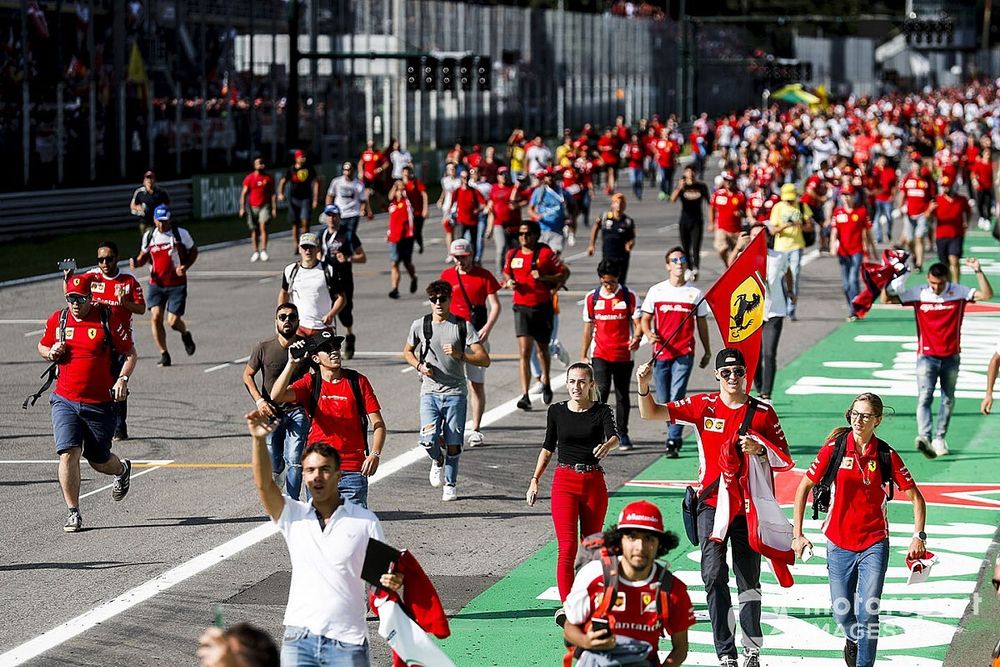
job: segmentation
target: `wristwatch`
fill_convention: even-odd
[[[122,380],[126,382],[130,381],[129,380],[129,376],[127,375],[122,375],[120,376],[119,376],[118,380]]]
[[[380,458],[381,454],[381,452],[379,451],[371,451],[373,452],[369,452],[377,458]]]
[[[927,534],[923,531],[919,531],[914,533],[913,538],[921,540],[921,541],[926,543],[927,539]]]

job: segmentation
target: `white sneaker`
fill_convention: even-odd
[[[457,500],[457,493],[455,485],[445,485],[443,489],[442,496],[442,501],[453,501]]]
[[[916,449],[930,459],[936,458],[937,454],[926,437],[922,435],[918,435],[915,439],[915,443]]]
[[[251,255],[250,262],[253,263],[259,261],[260,257],[260,253],[256,251]]]
[[[567,242],[570,247],[572,247],[576,245],[576,237],[575,233],[571,232],[570,231],[567,235]]]
[[[946,440],[943,438],[938,437],[933,439],[931,443],[931,447],[934,452],[937,456],[943,456],[949,453],[949,449]]]
[[[443,466],[439,465],[436,461],[432,461],[432,465],[429,474],[429,482],[432,487],[437,488],[442,486],[442,474]]]
[[[467,446],[470,448],[485,444],[485,439],[483,434],[479,430],[475,430],[470,433],[468,439]]]
[[[266,250],[261,250],[259,256],[260,260],[264,262],[268,261],[269,260],[269,256]]]
[[[684,274],[684,278],[685,282],[689,282],[694,280],[695,276],[696,277],[692,269],[687,269]]]

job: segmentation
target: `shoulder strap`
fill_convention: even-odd
[[[455,268],[456,279],[464,300],[469,311],[470,320],[473,316],[473,311],[474,307],[469,296],[467,291],[461,278],[461,274],[457,265]]]
[[[293,266],[288,279],[288,284],[287,293],[291,294],[293,283],[298,272],[301,267],[300,262],[296,261]]]
[[[588,314],[591,321],[595,320],[594,319],[594,314],[596,306],[596,303],[600,296],[600,286],[595,288],[595,289],[592,295],[592,299],[587,302]]]
[[[424,344],[421,350],[420,358],[419,359],[421,363],[424,361],[430,349],[431,341],[433,335],[432,320],[432,314],[426,314],[422,321],[422,331],[424,339]]]
[[[57,340],[64,343],[66,339],[66,327],[69,311],[68,307],[61,309],[59,320],[59,325],[57,333]]]
[[[343,375],[348,380],[351,387],[359,417],[360,424],[362,432],[362,438],[365,444],[365,452],[368,453],[368,437],[369,421],[367,413],[365,409],[365,403],[360,384],[360,375],[356,370],[346,368],[341,370]]]
[[[336,295],[339,290],[338,280],[332,265],[325,262],[319,264],[324,273],[324,277],[328,292],[332,300],[336,301]]]
[[[669,597],[673,587],[675,578],[669,569],[665,565],[661,565],[661,573],[659,579],[659,583],[658,592],[656,598],[656,609],[658,618],[665,618],[669,612]]]
[[[314,418],[316,413],[321,392],[322,378],[319,368],[315,368],[312,372],[311,395],[310,399],[309,414],[310,418]]]
[[[592,618],[606,618],[609,611],[613,606],[617,596],[618,576],[618,564],[617,557],[606,548],[602,548],[599,556],[602,566],[602,573],[604,588],[600,604],[593,610]]]
[[[467,326],[468,324],[466,320],[457,317],[457,325],[459,329],[459,341],[460,349],[464,352],[466,348],[467,339],[468,335],[468,331]]]
[[[824,472],[821,482],[824,486],[830,486],[837,474],[846,451],[846,442],[849,431],[846,431],[836,438],[834,446],[834,451],[832,455],[827,468]]]
[[[746,411],[742,422],[738,432],[739,436],[745,436],[749,430],[754,415],[760,402],[755,398],[751,396],[748,396]]]
[[[104,342],[105,346],[110,347],[113,345],[110,324],[110,308],[102,304],[98,306],[98,311],[104,334]]]
[[[147,248],[151,242],[153,232],[155,228],[150,228],[144,234],[140,249],[140,253],[144,248]]]
[[[894,489],[895,485],[892,478],[892,466],[891,455],[892,449],[887,443],[880,439],[877,439],[877,452],[881,478],[883,486],[888,485],[888,500],[894,499]]]

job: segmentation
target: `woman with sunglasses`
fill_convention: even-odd
[[[795,498],[792,547],[800,558],[805,550],[812,551],[812,542],[802,534],[806,500],[814,485],[821,483],[830,466],[837,466],[830,488],[830,506],[822,529],[827,539],[827,564],[834,618],[846,636],[844,655],[846,663],[852,667],[871,667],[875,662],[878,637],[880,599],[888,567],[889,549],[886,478],[908,497],[913,506],[915,531],[906,556],[916,559],[924,556],[927,536],[924,532],[926,508],[924,499],[898,454],[874,434],[881,421],[884,409],[882,399],[874,393],[862,393],[853,400],[845,415],[849,425],[835,428],[827,437],[815,460],[799,484]],[[887,459],[890,470],[881,470]]]
[[[552,486],[551,511],[558,544],[557,579],[560,600],[564,602],[572,587],[576,554],[581,538],[602,530],[608,503],[608,495],[601,460],[620,445],[612,410],[608,405],[598,402],[593,369],[589,364],[578,361],[567,368],[566,381],[569,400],[553,404],[548,408],[546,434],[526,495],[527,504],[533,507],[538,497],[538,483],[558,448],[557,463]]]

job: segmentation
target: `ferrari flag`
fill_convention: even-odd
[[[760,355],[765,306],[767,248],[765,234],[758,234],[709,289],[705,297],[719,327],[724,346],[740,349],[747,363],[746,390],[749,394]]]

